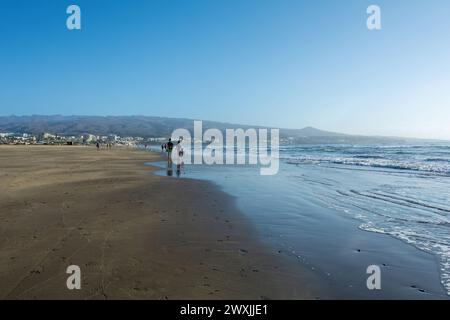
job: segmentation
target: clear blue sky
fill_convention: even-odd
[[[349,133],[409,136],[450,139],[450,0],[376,0],[372,1],[298,0],[129,0],[0,0],[0,115],[56,114],[105,115],[149,115],[193,118],[293,128],[308,126]],[[82,31],[69,31],[66,27],[66,7],[71,4],[80,5],[82,12]],[[372,3],[382,8],[382,30],[373,32],[366,28],[366,9]]]

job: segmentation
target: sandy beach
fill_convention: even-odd
[[[133,149],[122,148],[97,150],[93,147],[61,146],[0,146],[0,299],[283,299],[315,299],[311,276],[294,271],[276,252],[260,243],[252,227],[235,206],[233,199],[208,182],[185,179],[173,179],[152,174],[155,168],[144,166],[145,162],[158,160],[159,155]],[[70,265],[77,265],[81,267],[82,290],[68,290],[66,268]]]

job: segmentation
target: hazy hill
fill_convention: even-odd
[[[193,119],[187,119],[139,116],[109,116],[105,117],[93,116],[48,116],[34,115],[32,116],[16,116],[0,117],[0,132],[28,133],[37,134],[46,132],[64,135],[77,135],[86,133],[90,133],[99,135],[116,134],[122,136],[160,137],[170,135],[173,130],[177,128],[193,129]],[[280,133],[284,136],[302,137],[321,136],[337,136],[341,134],[328,132],[309,127],[303,129],[295,130],[283,129]],[[229,128],[232,129],[241,128],[245,129],[250,128],[260,128],[248,125],[240,125],[209,121],[203,121],[203,125],[204,129],[215,128],[222,130]]]
[[[24,133],[39,134],[47,132],[49,133],[63,135],[79,135],[89,133],[97,135],[101,135],[116,134],[120,136],[138,136],[146,138],[155,137],[168,137],[174,129],[180,128],[193,129],[193,119],[187,119],[170,118],[139,116],[109,116],[105,117],[95,116],[63,116],[57,115],[51,116],[34,115],[30,116],[12,116],[0,117],[0,132]],[[325,131],[311,127],[307,127],[302,129],[280,129],[280,134],[282,138],[291,138],[293,142],[300,143],[368,143],[399,143],[412,142],[417,140],[400,138],[384,137],[357,136]],[[240,125],[209,121],[203,121],[204,130],[210,128],[216,128],[221,130],[241,128],[243,129],[260,127]]]

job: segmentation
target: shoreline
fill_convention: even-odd
[[[251,168],[237,169],[223,166],[211,169],[207,166],[188,166],[182,179],[197,179],[214,182],[221,190],[234,197],[236,204],[249,220],[252,226],[258,230],[258,238],[270,247],[278,251],[301,271],[305,269],[314,273],[323,290],[330,298],[350,299],[450,299],[441,280],[438,257],[390,235],[362,229],[362,220],[338,210],[325,206],[322,199],[335,190],[332,185],[312,189],[309,183],[293,183],[287,186],[293,175],[301,176],[306,180],[316,181],[322,178],[309,168],[305,168],[292,174],[289,167],[281,165],[279,176],[268,181]],[[371,265],[379,265],[382,275],[382,290],[368,290],[366,283],[368,276],[366,270]],[[327,170],[328,178],[345,183],[346,179],[337,172],[335,177]],[[161,168],[159,174],[164,175],[164,163],[157,163]]]
[[[1,183],[0,188],[0,284],[0,299],[252,299],[313,299],[319,297],[317,281],[314,276],[292,267],[289,262],[259,241],[255,230],[236,206],[233,198],[207,181],[184,179],[178,180],[151,174],[158,169],[143,164],[161,159],[159,155],[136,149],[121,148],[96,150],[92,147],[64,146],[0,146]],[[65,269],[71,264],[81,266],[82,290],[67,290]]]

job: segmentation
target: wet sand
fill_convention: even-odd
[[[368,186],[367,180],[373,172],[367,177],[354,171],[351,175],[336,169],[312,166],[294,167],[281,163],[279,175],[269,177],[259,176],[259,168],[248,166],[239,167],[225,166],[187,165],[183,178],[202,179],[212,181],[228,194],[235,197],[237,207],[243,212],[258,232],[259,238],[275,249],[302,272],[306,269],[312,272],[317,279],[313,283],[320,283],[322,290],[328,297],[342,299],[450,299],[440,281],[439,258],[389,235],[366,231],[361,228],[362,221],[328,205],[332,203],[342,205],[349,201],[344,197],[339,197],[336,190],[345,190],[350,180],[355,182],[355,191]],[[379,265],[381,273],[381,290],[369,290],[367,286],[367,268],[372,265]],[[400,177],[393,177],[394,181],[389,182],[389,176],[384,175],[379,178],[381,183],[390,183],[395,186]],[[386,208],[381,203],[378,209],[382,210]],[[155,163],[163,168],[165,163]],[[163,169],[159,174],[166,174]]]
[[[234,205],[234,199],[207,182],[187,179],[178,180],[151,174],[156,168],[144,166],[144,162],[157,161],[159,155],[127,148],[103,149],[99,151],[92,147],[60,146],[0,146],[0,299],[284,299],[313,299],[317,297],[317,287],[312,275],[300,272],[273,250],[263,245],[250,224]],[[72,264],[81,267],[82,290],[68,290],[66,268]]]

